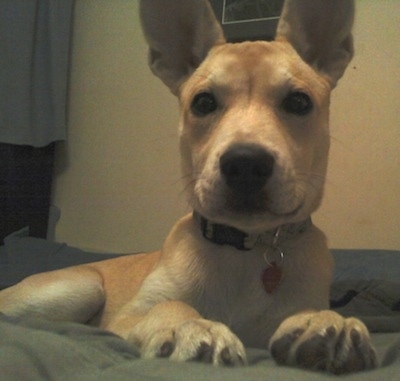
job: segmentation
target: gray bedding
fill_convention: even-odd
[[[46,321],[18,321],[0,316],[0,377],[1,381],[55,380],[60,381],[69,380],[73,381],[108,380],[209,380],[227,381],[260,380],[317,380],[332,379],[333,376],[277,366],[271,359],[267,351],[252,349],[247,349],[250,365],[242,368],[221,368],[195,363],[176,363],[166,360],[140,360],[136,349],[118,337],[98,329],[73,323],[50,323]],[[372,334],[380,360],[380,368],[363,374],[356,374],[340,377],[344,379],[370,381],[400,379],[400,332],[394,333]]]
[[[96,328],[70,323],[57,323],[40,320],[13,319],[0,314],[0,381],[58,380],[89,380],[186,380],[216,380],[221,381],[250,380],[285,380],[307,381],[337,378],[336,376],[277,366],[271,359],[267,351],[247,348],[250,365],[242,368],[221,368],[195,363],[176,363],[166,360],[140,360],[137,349],[115,335]],[[348,380],[376,381],[381,380],[400,380],[400,252],[371,250],[333,250],[336,261],[335,281],[331,291],[331,307],[344,315],[356,315],[365,321],[373,333],[372,337],[378,353],[380,365],[375,371],[339,377]],[[45,271],[70,265],[104,259],[103,254],[89,253],[61,244],[30,238],[23,231],[6,240],[6,245],[0,248],[0,285],[7,286],[34,272]]]

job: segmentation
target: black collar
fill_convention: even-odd
[[[235,228],[225,225],[213,223],[209,221],[194,210],[193,214],[194,220],[198,223],[204,238],[216,244],[222,245],[226,244],[234,247],[239,250],[251,250],[257,245],[264,243],[267,244],[271,244],[278,231],[281,236],[291,236],[303,233],[312,225],[311,217],[298,223],[284,225],[276,229],[259,234],[254,235],[250,235]]]

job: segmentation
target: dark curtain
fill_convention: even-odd
[[[27,226],[32,236],[45,238],[49,216],[55,143],[66,139],[67,111],[67,98],[70,45],[72,26],[73,0],[0,0],[0,245],[8,234]]]

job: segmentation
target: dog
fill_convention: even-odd
[[[152,70],[179,99],[181,111],[179,132],[183,180],[193,212],[175,223],[160,252],[132,255],[32,276],[0,293],[0,311],[11,316],[30,316],[95,325],[111,331],[139,347],[143,358],[159,357],[179,361],[196,360],[220,365],[243,365],[247,363],[245,347],[268,348],[278,364],[325,371],[339,374],[374,368],[378,364],[366,325],[354,318],[344,318],[327,308],[333,265],[324,234],[312,224],[310,216],[319,206],[323,193],[329,147],[329,112],[330,94],[353,56],[352,29],[354,10],[353,0],[286,0],[274,41],[227,43],[209,4],[204,0],[143,0],[140,5],[142,27],[149,46],[149,63]]]

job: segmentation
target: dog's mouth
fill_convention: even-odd
[[[255,214],[264,213],[266,209],[265,201],[263,197],[259,196],[250,195],[240,196],[234,194],[230,192],[227,192],[227,196],[225,200],[225,204],[224,208],[229,211],[243,215],[247,214],[251,214],[251,215]]]
[[[305,210],[306,199],[300,198],[295,201],[297,202],[274,203],[265,198],[260,195],[249,197],[239,197],[226,194],[222,198],[224,202],[196,203],[193,208],[208,219],[215,222],[234,226],[245,231],[256,231],[284,224],[297,222],[305,218],[309,215]]]
[[[298,206],[293,209],[289,211],[281,212],[275,212],[275,211],[271,209],[267,209],[268,213],[272,215],[277,217],[281,217],[288,218],[297,216],[303,208],[304,204],[304,201],[302,201]]]
[[[256,195],[239,196],[228,193],[225,199],[225,209],[229,212],[244,216],[247,215],[253,216],[258,215],[268,215],[279,218],[286,218],[295,217],[302,209],[305,203],[304,197],[294,197],[290,200],[286,200],[286,202],[274,202],[274,200],[267,196],[262,192]]]

